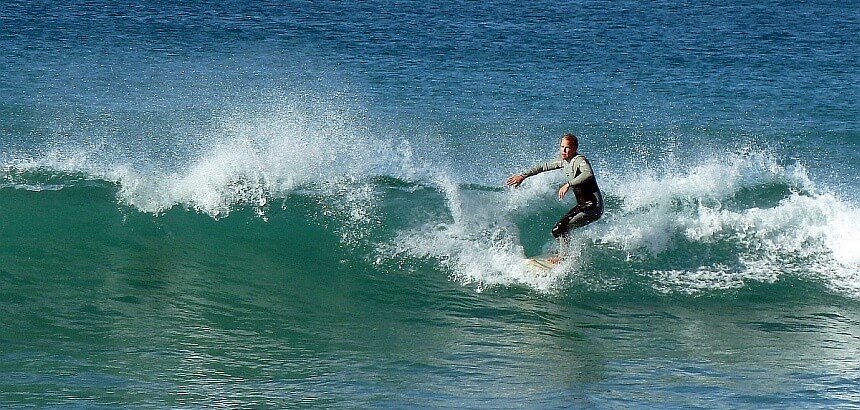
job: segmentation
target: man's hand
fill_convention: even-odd
[[[513,187],[517,187],[524,181],[525,177],[521,175],[511,175],[506,181],[506,185],[509,186]]]
[[[558,195],[558,199],[561,200],[564,198],[570,187],[570,184],[566,183],[559,188]]]

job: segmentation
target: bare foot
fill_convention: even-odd
[[[548,262],[552,264],[559,264],[562,260],[562,258],[557,256],[555,256],[547,259]]]

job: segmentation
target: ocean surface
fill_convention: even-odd
[[[860,9],[857,1],[419,1],[338,2],[7,0],[0,7],[0,379],[0,408],[855,408],[860,407]],[[522,258],[554,251],[550,228],[575,202],[555,198],[563,173],[543,173],[515,189],[504,187],[505,178],[556,156],[560,135],[577,133],[608,203],[602,219],[572,233],[566,262],[547,272],[529,270]]]

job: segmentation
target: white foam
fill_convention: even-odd
[[[514,226],[509,220],[509,209],[504,206],[510,195],[494,192],[472,191],[464,192],[452,178],[440,175],[435,178],[437,188],[445,198],[452,221],[435,221],[416,229],[403,232],[393,241],[394,250],[389,253],[393,255],[404,253],[416,258],[429,258],[437,261],[449,271],[452,279],[466,286],[473,286],[479,291],[496,286],[523,285],[542,292],[551,292],[557,290],[570,264],[565,264],[546,272],[533,269],[526,265],[523,249],[518,243],[518,234]]]
[[[678,199],[694,199],[698,200],[723,199],[743,188],[778,183],[783,183],[808,188],[813,186],[802,164],[795,164],[789,168],[781,165],[764,153],[751,153],[739,154],[727,153],[720,157],[714,157],[687,164],[688,168],[676,169],[655,169],[635,170],[610,180],[606,185],[612,192],[622,197],[624,211],[633,211],[640,208],[656,205],[669,204]]]
[[[620,211],[608,217],[610,222],[594,233],[594,239],[617,245],[631,256],[646,252],[641,258],[673,250],[679,237],[694,243],[707,244],[721,241],[736,249],[739,266],[729,268],[720,264],[696,268],[655,270],[651,273],[657,280],[655,287],[696,293],[702,290],[744,286],[748,281],[773,282],[783,275],[811,277],[829,284],[832,290],[860,296],[860,239],[855,235],[860,229],[858,209],[829,193],[821,192],[808,178],[801,163],[788,167],[779,166],[764,154],[742,156],[732,155],[692,165],[688,170],[675,170],[661,174],[649,172],[642,181],[632,175],[627,175],[628,180],[617,181],[612,188],[623,202]],[[733,209],[723,204],[744,189],[763,189],[776,185],[788,186],[786,196],[771,206]]]
[[[473,286],[479,291],[495,286],[523,285],[542,292],[551,292],[557,289],[567,269],[567,265],[562,265],[549,271],[538,271],[528,267],[525,261],[522,248],[511,241],[504,229],[482,232],[481,235],[466,234],[456,225],[441,224],[435,227],[402,234],[395,240],[397,253],[403,252],[413,257],[434,259],[448,269],[452,279],[464,285]]]
[[[732,223],[753,227],[739,235],[739,239],[751,247],[758,247],[758,251],[744,257],[744,261],[750,272],[759,272],[779,271],[824,281],[834,290],[854,296],[860,296],[860,239],[855,234],[860,231],[860,210],[851,207],[830,194],[807,196],[794,194],[780,203],[777,207],[766,209],[749,209]]]
[[[772,272],[755,277],[746,272],[738,272],[722,263],[708,266],[702,266],[694,270],[656,270],[650,273],[654,280],[652,287],[656,290],[666,294],[678,292],[693,295],[716,290],[728,290],[742,288],[752,281],[774,283],[779,277]]]

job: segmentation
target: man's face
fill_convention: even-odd
[[[567,139],[561,139],[560,147],[559,150],[560,156],[563,160],[568,161],[573,158],[574,154],[576,151],[576,147]]]

